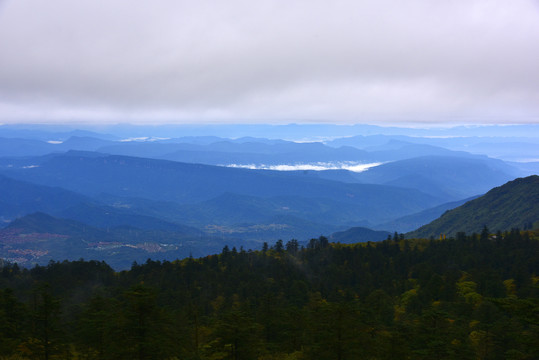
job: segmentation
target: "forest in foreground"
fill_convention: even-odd
[[[399,236],[377,243],[344,244],[331,243],[325,238],[312,239],[305,248],[296,241],[279,241],[258,251],[225,247],[220,254],[174,261],[134,263],[129,271],[116,272],[104,262],[82,260],[58,262],[25,270],[14,264],[3,264],[0,275],[0,359],[248,359],[271,360],[282,359],[538,359],[539,353],[539,232],[514,230],[493,235],[485,228],[481,234],[460,234],[447,240],[403,239]]]

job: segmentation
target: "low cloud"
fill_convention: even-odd
[[[311,170],[315,171],[332,170],[346,170],[354,172],[363,172],[373,167],[381,165],[383,163],[368,163],[346,162],[328,163],[330,162],[319,162],[315,163],[295,164],[280,164],[276,165],[256,164],[224,164],[219,166],[238,168],[254,169],[263,170],[288,171],[296,171]]]

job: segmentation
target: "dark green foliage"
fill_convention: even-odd
[[[33,357],[47,360],[53,358],[57,355],[65,354],[65,347],[61,340],[64,330],[62,326],[60,317],[61,313],[60,299],[52,295],[49,284],[45,283],[35,290],[32,295],[33,299],[32,304],[30,337],[26,345],[30,353]]]
[[[0,274],[0,356],[17,356],[30,359],[213,359],[318,359],[533,359],[539,357],[539,245],[538,234],[513,230],[494,238],[485,230],[484,236],[460,233],[458,238],[441,241],[392,239],[380,242],[348,245],[329,243],[327,238],[312,239],[304,250],[295,240],[279,241],[259,252],[225,246],[221,254],[195,259],[191,257],[175,262],[149,260],[142,264],[134,263],[130,270],[116,273],[103,262],[54,262],[28,270],[7,264]]]
[[[11,289],[8,288],[0,291],[0,356],[5,356],[14,353],[19,346],[26,335],[28,318],[29,315],[26,306],[17,300]]]

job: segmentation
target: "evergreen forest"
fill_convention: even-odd
[[[104,262],[82,260],[55,262],[29,269],[5,263],[0,272],[0,359],[188,359],[274,360],[311,359],[315,360],[374,359],[539,359],[539,232],[515,230],[491,235],[486,227],[480,235],[460,233],[449,239],[406,239],[397,235],[384,241],[352,244],[331,243],[324,237],[313,239],[304,247],[295,240],[266,245],[258,251],[224,247],[221,254],[173,261],[147,261],[141,264],[133,263],[130,270],[117,272]]]

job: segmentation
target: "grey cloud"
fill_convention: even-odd
[[[400,119],[443,120],[462,117],[487,122],[514,121],[539,122],[539,32],[539,7],[536,1],[462,0],[435,2],[426,0],[330,1],[248,1],[98,0],[88,1],[50,0],[46,1],[12,0],[0,4],[0,121],[7,121],[12,117],[74,118],[78,116],[99,119],[121,117],[135,119],[174,119],[185,121],[194,119],[257,120],[293,120],[380,121]]]

